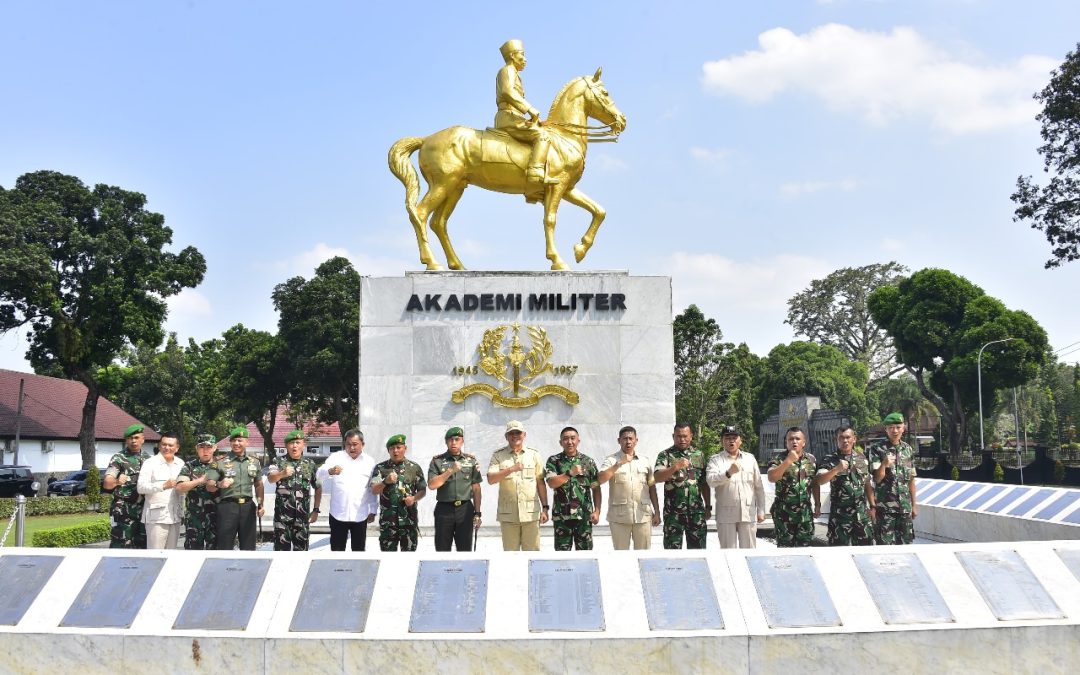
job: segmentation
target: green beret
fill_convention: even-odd
[[[397,434],[388,438],[386,444],[386,448],[389,449],[396,445],[406,443],[406,438],[404,434]]]
[[[455,437],[463,437],[464,435],[462,428],[457,426],[447,429],[444,439],[449,439]]]
[[[211,446],[215,446],[217,443],[216,437],[212,434],[203,434],[198,437],[197,446],[207,445]]]
[[[123,437],[125,439],[135,434],[142,433],[144,430],[144,426],[141,424],[133,424],[125,429]]]
[[[894,412],[887,415],[883,420],[883,425],[899,424],[903,424],[904,420],[903,416],[899,412]]]
[[[285,436],[284,440],[285,444],[298,439],[301,440],[305,439],[304,431],[297,429],[290,432]]]
[[[249,436],[246,426],[237,426],[230,430],[230,434],[229,436],[230,440],[239,437],[248,438]]]

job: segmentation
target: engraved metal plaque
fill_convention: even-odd
[[[752,556],[746,558],[759,599],[770,627],[782,627],[837,626],[842,624],[812,557],[811,556]]]
[[[271,561],[267,559],[230,559],[208,558],[204,562],[196,579],[173,626],[174,629],[234,630],[245,630],[269,569]]]
[[[11,555],[0,557],[0,625],[17,625],[55,571],[63,558],[59,556]]]
[[[320,559],[312,560],[290,625],[290,630],[297,632],[364,632],[379,566],[379,560]]]
[[[912,553],[896,554],[862,554],[853,556],[856,565],[885,623],[890,624],[934,623],[954,622],[955,618],[918,557]]]
[[[706,559],[653,558],[647,559],[641,558],[638,563],[650,630],[663,630],[724,629],[724,624]]]
[[[488,569],[488,560],[463,560],[459,561],[421,561],[416,580],[409,628],[410,632],[483,632],[485,628]]]
[[[1065,616],[1016,551],[969,551],[955,553],[959,560],[989,606],[999,620],[1044,619],[1061,618]]]
[[[102,557],[61,622],[59,626],[103,628],[126,628],[130,627],[165,563],[165,558],[117,557]]]
[[[534,632],[549,631],[604,631],[605,627],[598,562],[594,559],[578,560],[531,560],[529,567],[529,630]]]
[[[1080,549],[1056,549],[1058,555],[1076,578],[1080,582]]]

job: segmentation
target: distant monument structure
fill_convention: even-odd
[[[779,400],[778,413],[766,419],[759,428],[759,457],[766,462],[775,451],[784,448],[784,434],[789,427],[800,427],[807,436],[807,451],[819,458],[831,452],[834,448],[834,438],[836,430],[841,426],[851,424],[850,418],[841,412],[821,408],[821,397],[813,396],[800,396]]]

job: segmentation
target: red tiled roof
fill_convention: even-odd
[[[295,424],[287,419],[288,411],[287,406],[280,406],[276,412],[273,437],[275,447],[280,448],[285,447],[284,439],[287,434],[297,428]],[[339,424],[335,423],[329,425],[316,422],[308,422],[303,425],[304,434],[308,437],[336,437],[340,439],[341,435]],[[249,448],[263,448],[262,436],[254,422],[249,422],[246,426],[249,436]],[[229,438],[223,438],[216,447],[225,449],[229,448]]]
[[[0,436],[14,437],[18,404],[19,380],[24,380],[24,398],[20,433],[23,438],[40,439],[77,440],[87,389],[81,382],[0,369]],[[97,403],[95,432],[98,440],[123,440],[123,432],[128,426],[141,422],[102,396]],[[144,432],[147,441],[159,441],[159,434],[148,428]]]

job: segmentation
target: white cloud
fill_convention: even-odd
[[[604,154],[599,154],[590,160],[590,165],[598,168],[600,172],[607,173],[614,173],[626,171],[630,167],[624,160]]]
[[[889,33],[862,31],[842,24],[827,24],[800,36],[785,28],[774,28],[758,35],[759,50],[703,64],[703,86],[707,92],[737,96],[753,103],[764,103],[787,91],[812,95],[833,110],[856,115],[871,125],[883,126],[900,119],[925,119],[935,128],[958,134],[991,130],[1033,122],[1038,106],[1031,94],[1043,86],[1058,61],[1045,56],[1027,55],[1007,64],[990,65],[962,60],[924,39],[911,27],[896,27]]]
[[[886,252],[891,253],[901,252],[906,248],[903,241],[895,238],[884,238],[881,243],[881,249]]]
[[[699,161],[706,163],[718,164],[727,159],[730,154],[729,150],[722,148],[706,148],[694,146],[689,149],[690,156]]]
[[[859,182],[853,179],[845,179],[837,181],[814,181],[792,182],[782,184],[779,189],[781,195],[788,198],[792,198],[816,193],[827,190],[838,190],[848,192],[855,190],[859,186]]]
[[[311,278],[319,265],[333,257],[346,257],[362,276],[399,276],[407,269],[416,268],[416,261],[368,255],[363,253],[354,253],[343,247],[335,247],[319,242],[311,249],[300,253],[282,264],[289,274]]]
[[[204,295],[193,289],[184,289],[178,294],[167,299],[167,303],[170,319],[179,318],[190,320],[199,319],[212,316],[213,310],[209,299]]]

